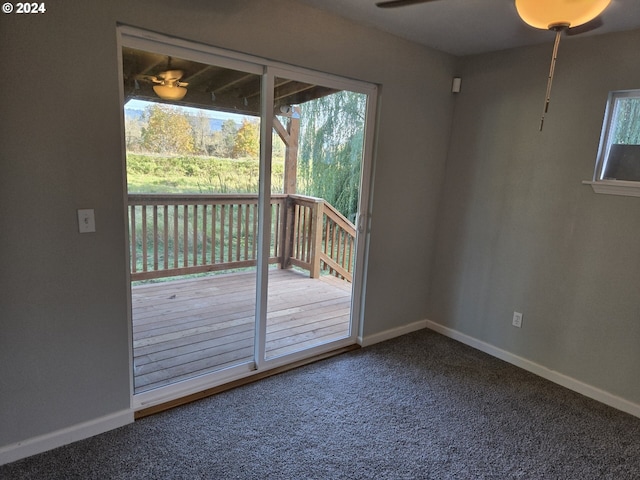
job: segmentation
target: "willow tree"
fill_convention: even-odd
[[[301,104],[299,161],[298,166],[298,193],[323,198],[353,222],[357,213],[363,147],[366,101],[366,95],[346,91],[343,91]]]
[[[640,98],[628,98],[624,99],[619,99],[616,105],[616,110],[615,129],[612,143],[617,144],[637,145],[640,144]]]

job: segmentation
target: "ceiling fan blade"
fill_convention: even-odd
[[[135,76],[135,80],[149,81],[154,82],[160,82],[157,77],[152,75],[139,74]]]
[[[388,1],[376,2],[376,6],[380,8],[391,8],[407,6],[417,4],[426,3],[434,1],[439,1],[437,0],[386,0]]]
[[[182,70],[167,70],[167,71],[160,73],[158,76],[165,81],[179,81],[182,77],[184,73]]]
[[[592,20],[584,24],[574,27],[567,29],[567,35],[577,35],[591,31],[601,27],[604,23],[600,15]]]

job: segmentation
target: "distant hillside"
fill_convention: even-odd
[[[136,109],[125,109],[125,118],[132,120],[136,120],[140,119],[143,115],[143,111]],[[210,118],[209,124],[211,131],[220,131],[224,122],[227,120],[223,118]],[[241,122],[236,121],[237,127],[241,126]],[[192,116],[187,115],[188,118],[196,118]]]
[[[215,118],[210,118],[210,123],[209,121],[210,129],[213,131],[220,131],[224,122],[224,120],[223,119]]]

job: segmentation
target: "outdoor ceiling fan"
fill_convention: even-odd
[[[157,74],[159,75],[149,78],[158,85],[153,86],[155,93],[161,98],[167,100],[181,100],[186,95],[187,91],[186,86],[188,86],[188,82],[181,82],[180,80],[184,74],[182,70],[168,70]]]
[[[180,81],[184,73],[182,70],[176,69],[171,69],[171,57],[168,57],[167,66],[167,70],[160,73],[154,76],[150,75],[142,75],[137,78],[150,81],[156,84],[153,87],[154,92],[161,98],[165,100],[180,100],[186,96],[188,83]]]
[[[603,23],[600,16],[612,0],[514,0],[516,9],[520,17],[525,23],[533,27],[546,30],[551,30],[556,32],[555,40],[548,81],[544,107],[540,125],[540,132],[543,128],[544,118],[549,106],[551,89],[561,35],[565,32],[569,35],[584,33],[600,27]],[[388,0],[375,3],[378,8],[393,8],[444,0]]]

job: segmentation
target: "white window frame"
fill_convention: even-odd
[[[636,181],[609,179],[604,176],[606,171],[612,144],[612,138],[615,126],[618,119],[618,113],[617,106],[619,100],[631,98],[636,98],[640,100],[640,89],[632,90],[613,91],[609,93],[603,124],[593,180],[582,182],[586,184],[590,184],[596,193],[640,197],[640,179]]]

